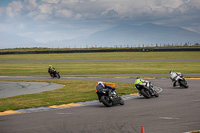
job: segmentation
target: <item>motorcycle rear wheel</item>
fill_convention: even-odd
[[[102,96],[101,98],[101,102],[107,107],[111,107],[113,103],[112,102],[108,96]]]

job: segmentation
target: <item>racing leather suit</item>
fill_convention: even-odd
[[[138,80],[135,80],[134,84],[134,88],[136,88],[137,90],[136,84],[137,84],[141,85],[147,89],[150,89],[151,93],[154,94],[153,88],[151,88],[149,84],[150,84],[150,82],[146,80],[140,79],[136,79]]]
[[[181,76],[183,74],[176,72],[171,72],[170,74],[170,78],[172,81],[173,83],[174,81],[173,85],[175,88],[176,84],[177,80],[178,80],[178,76]]]
[[[110,91],[112,91],[116,90],[116,89],[110,86],[107,86],[105,83],[103,87],[100,83],[96,88],[98,89],[96,90],[107,89]],[[100,100],[100,96],[97,92],[97,95],[99,99],[100,103],[101,101]]]

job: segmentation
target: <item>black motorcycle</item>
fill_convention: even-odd
[[[149,85],[147,86],[141,84],[137,84],[135,85],[138,91],[139,91],[140,97],[141,95],[148,99],[149,98],[154,97],[152,96],[158,97],[159,96],[158,92],[154,89],[152,83],[150,82],[146,83]]]
[[[124,100],[119,96],[118,95],[116,90],[113,90],[105,88],[106,89],[102,88],[96,87],[96,92],[98,96],[100,102],[102,102],[106,107],[110,107],[114,105],[121,104],[119,105],[124,105]]]
[[[176,78],[177,80],[177,83],[176,81],[175,81],[173,85],[174,87],[178,85],[176,84],[179,83],[177,84],[181,87],[188,88],[189,86],[188,87],[187,82],[183,76],[184,75],[180,75]]]
[[[51,74],[50,73],[51,78],[55,78],[55,77],[59,79],[60,78],[60,74],[59,73],[55,68]]]

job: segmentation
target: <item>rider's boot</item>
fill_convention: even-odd
[[[173,84],[173,87],[176,87],[176,80]]]

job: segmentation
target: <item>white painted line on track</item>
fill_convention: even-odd
[[[158,117],[161,119],[169,120],[173,120],[180,119],[180,118],[168,117]]]

